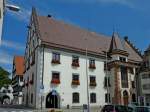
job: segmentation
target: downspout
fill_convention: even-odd
[[[38,70],[38,62],[39,64],[38,57],[39,49],[40,47],[38,45],[37,49],[37,53],[36,53],[35,53],[35,57],[36,67],[36,80],[35,89],[35,93],[38,93],[37,92],[37,81],[38,77],[37,79],[38,74],[37,76]],[[35,98],[35,109],[36,107],[36,96]],[[37,54],[37,58],[36,55],[36,54]],[[35,51],[36,52],[36,49]],[[36,94],[36,95],[37,95],[38,94]]]
[[[44,48],[45,46],[43,44],[43,56],[42,60],[43,58],[42,62],[43,60],[42,71],[42,85],[43,87],[43,83],[44,71]]]
[[[42,77],[41,88],[39,89],[44,89],[43,81],[44,75],[44,48],[45,46],[43,44],[43,54],[42,63],[43,61],[42,66]],[[43,107],[42,105],[43,103],[42,104],[43,100],[43,93],[42,92],[44,91],[41,91],[41,111]]]

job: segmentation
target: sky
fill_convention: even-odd
[[[13,59],[14,55],[22,55],[23,57],[27,38],[27,25],[28,27],[32,7],[36,8],[39,15],[47,16],[49,13],[54,18],[65,22],[91,31],[109,36],[111,36],[114,31],[119,33],[121,39],[125,37],[123,36],[128,36],[129,40],[138,48],[143,51],[149,46],[150,42],[150,12],[149,14],[150,9],[149,4],[150,4],[150,0],[6,0],[7,4],[11,4],[16,5],[20,7],[20,12],[13,12],[7,9],[5,11],[3,28],[2,43],[0,47],[0,66],[1,66],[10,72],[12,71],[12,67]]]

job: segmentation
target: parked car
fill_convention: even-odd
[[[2,87],[0,90],[0,103],[3,104],[11,104],[13,100],[14,97],[12,91],[13,93],[13,90],[11,86],[9,86],[6,88]]]
[[[135,110],[137,112],[150,112],[150,107],[146,106],[137,106]]]
[[[127,106],[121,105],[106,105],[102,108],[101,112],[134,112],[133,108]]]

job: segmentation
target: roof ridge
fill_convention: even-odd
[[[130,43],[132,42],[128,40],[128,36],[125,36],[124,39],[135,51],[142,59],[143,57],[143,55],[142,55],[140,50],[133,45],[133,43]]]

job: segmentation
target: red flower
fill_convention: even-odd
[[[52,79],[51,83],[54,84],[60,84],[60,80],[58,79]]]

